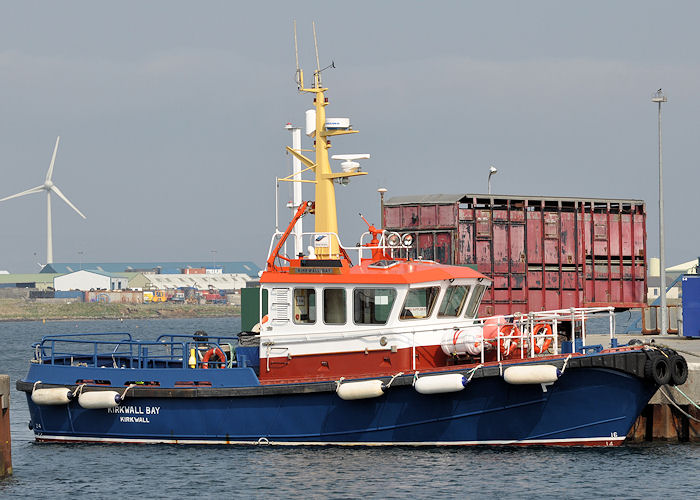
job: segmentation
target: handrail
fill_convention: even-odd
[[[132,340],[130,335],[128,340],[90,340],[91,334],[70,334],[52,337],[48,336],[38,343],[34,344],[36,360],[51,365],[64,364],[68,360],[72,363],[84,363],[91,367],[107,366],[104,361],[111,360],[112,367],[143,368],[154,367],[157,363],[174,364],[180,364],[185,369],[188,365],[190,349],[200,350],[202,346],[212,349],[218,349],[223,351],[222,346],[225,340],[236,341],[237,337],[216,337],[216,341],[210,339],[206,341],[193,340],[191,335],[171,335],[184,338],[188,341],[163,341],[169,335],[162,335],[155,341]],[[209,363],[219,364],[218,360]],[[80,351],[77,346],[83,347]]]

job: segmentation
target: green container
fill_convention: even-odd
[[[260,287],[251,288],[241,288],[241,327],[242,331],[251,331],[254,326],[259,322],[260,316],[259,314],[260,310]],[[262,314],[265,315],[268,311],[268,294],[266,289],[263,295],[263,301]]]

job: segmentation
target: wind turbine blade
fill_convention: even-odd
[[[10,196],[0,199],[0,202],[30,194],[36,193],[40,192],[44,190],[44,187],[45,186],[41,185],[30,189]]]
[[[60,190],[57,186],[56,187],[55,185],[51,187],[51,191],[55,192],[56,194],[72,208],[84,219],[86,219],[86,216],[76,208]]]
[[[51,180],[55,161],[56,156],[60,138],[60,136],[57,136],[57,138],[55,146],[50,164],[48,171],[47,170],[46,181]]]

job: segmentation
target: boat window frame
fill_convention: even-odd
[[[480,283],[476,283],[473,287],[469,296],[468,302],[464,312],[464,317],[470,319],[475,319],[478,313],[478,309],[480,305],[487,288],[487,285]],[[472,308],[474,309],[470,314],[470,311]],[[477,293],[479,295],[477,299],[476,297]]]
[[[361,326],[383,326],[388,324],[393,313],[398,295],[398,290],[396,287],[384,286],[357,286],[352,288],[352,296],[351,300],[352,310],[352,320],[354,325]],[[390,301],[390,308],[384,322],[380,323],[358,322],[355,313],[355,294],[361,290],[387,290],[393,292],[393,297]]]
[[[291,320],[293,324],[305,326],[309,325],[313,325],[317,324],[318,320],[318,302],[317,291],[315,287],[311,286],[296,286],[292,288],[291,301],[292,299],[291,308]],[[314,306],[315,312],[313,321],[302,321],[301,319],[297,320],[296,318],[297,298],[296,294],[297,290],[311,290],[314,295]],[[307,305],[307,315],[310,316],[309,308]],[[308,295],[307,298],[308,301]]]
[[[438,284],[434,285],[425,285],[417,287],[409,287],[406,292],[402,306],[398,317],[399,321],[406,321],[423,320],[428,319],[432,316],[439,298],[441,295],[442,287]],[[430,288],[437,289],[431,304],[425,316],[417,317],[404,317],[403,314],[406,308],[406,304],[412,291],[430,289]]]
[[[348,324],[348,297],[347,288],[343,287],[323,287],[322,290],[322,321],[324,325],[330,325],[335,326]],[[344,322],[328,322],[326,319],[326,290],[339,290],[343,292],[344,316]]]
[[[437,318],[457,318],[461,316],[472,288],[471,284],[460,283],[456,284],[452,283],[446,287],[440,303],[440,306],[437,311]],[[467,289],[462,298],[456,313],[454,314],[449,314],[441,313],[442,308],[448,298],[448,294],[450,293],[450,289],[459,288],[459,287]]]

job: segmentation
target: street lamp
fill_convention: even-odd
[[[387,189],[382,187],[377,189],[380,195],[380,208],[381,228],[384,229],[385,227],[384,204],[384,195],[387,191]]]
[[[499,171],[492,165],[489,167],[488,186],[488,194],[491,194],[491,177]]]
[[[663,189],[662,145],[662,123],[661,118],[662,114],[661,109],[663,103],[667,102],[667,98],[663,93],[660,87],[652,97],[652,102],[658,103],[658,143],[659,165],[659,245],[660,267],[660,302],[661,316],[660,335],[664,336],[668,334],[668,324],[666,298],[665,252],[664,231],[664,212]]]
[[[78,253],[80,257],[80,270],[82,270],[82,266],[83,260],[84,251],[80,251],[76,252]]]

